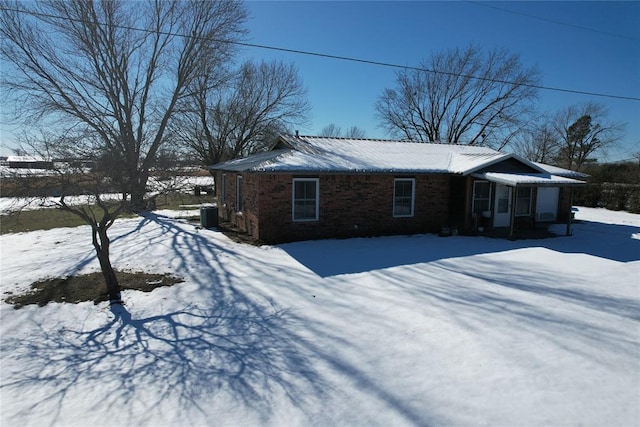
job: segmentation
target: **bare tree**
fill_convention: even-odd
[[[99,158],[99,154],[92,152],[83,152],[81,148],[89,145],[82,143],[92,136],[71,131],[61,135],[56,135],[49,131],[40,130],[37,136],[34,131],[25,136],[21,149],[48,161],[54,168],[46,170],[22,172],[8,180],[11,196],[16,196],[16,202],[12,210],[21,210],[34,203],[47,207],[56,207],[77,216],[91,227],[92,242],[105,282],[107,292],[112,303],[120,303],[120,286],[110,259],[110,239],[107,232],[114,223],[128,208],[129,201],[116,194],[119,187],[118,182],[114,181],[112,172],[118,165]],[[56,193],[54,198],[46,197]]]
[[[294,65],[274,61],[261,63],[245,62],[227,81],[224,75],[203,72],[192,85],[192,96],[185,105],[181,119],[173,128],[173,134],[188,147],[195,152],[203,164],[210,165],[226,160],[247,155],[267,148],[279,133],[293,125],[305,122],[310,109],[306,96],[306,91]]]
[[[420,142],[439,142],[456,144],[485,145],[499,149],[505,146],[522,127],[523,122],[532,110],[532,103],[536,95],[536,85],[539,81],[539,72],[534,68],[525,68],[517,55],[511,54],[506,50],[493,50],[485,53],[478,46],[470,46],[463,50],[457,49],[433,53],[432,57],[420,65],[420,70],[412,69],[398,72],[396,76],[396,88],[384,90],[375,106],[380,123],[392,136]]]
[[[320,136],[327,137],[339,137],[343,134],[342,133],[341,127],[333,123],[330,123],[330,124],[326,126],[321,130],[320,135]]]
[[[590,156],[615,144],[623,137],[626,125],[619,122],[614,122],[607,119],[608,112],[604,104],[588,103],[583,105],[573,105],[558,112],[553,119],[552,124],[559,142],[555,161],[557,165],[570,169],[581,169]]]
[[[554,162],[558,152],[559,146],[559,139],[557,134],[547,119],[542,119],[539,123],[535,124],[532,129],[528,129],[522,132],[516,142],[514,147],[517,152],[524,157],[532,161],[546,163],[550,163]]]
[[[321,129],[320,136],[331,137],[363,138],[366,136],[366,132],[362,129],[356,126],[352,126],[348,128],[344,133],[341,128],[341,127],[334,124],[333,122]]]
[[[231,42],[238,40],[244,33],[242,26],[246,18],[245,8],[238,3],[220,0],[198,1],[150,1],[132,2],[120,0],[89,1],[85,0],[54,0],[45,2],[3,2],[0,17],[1,52],[4,60],[12,68],[4,70],[2,83],[6,91],[5,102],[14,102],[18,106],[16,117],[30,124],[46,122],[53,126],[72,126],[92,134],[93,150],[103,152],[113,160],[121,177],[122,191],[130,196],[132,209],[143,209],[146,184],[157,153],[166,141],[166,131],[180,102],[203,70],[203,64],[210,68],[224,64],[234,50]]]
[[[22,120],[28,126],[40,123],[58,130],[58,137],[42,139],[44,150],[50,158],[54,155],[93,160],[99,166],[88,172],[84,167],[64,166],[56,174],[59,197],[56,206],[81,218],[92,228],[92,241],[111,299],[119,301],[119,285],[110,261],[109,229],[124,210],[144,209],[144,197],[150,171],[166,139],[166,131],[181,101],[206,64],[210,68],[223,65],[233,52],[231,43],[242,36],[246,12],[238,3],[223,1],[183,2],[146,2],[66,0],[34,3],[3,2],[0,12],[0,33],[3,39],[0,51],[9,68],[1,75],[5,101],[16,104],[16,121]],[[115,200],[105,199],[104,193],[115,188],[125,196]],[[82,205],[69,203],[72,194],[82,194],[86,198]]]

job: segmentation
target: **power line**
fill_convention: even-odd
[[[572,28],[601,34],[621,38],[637,41],[640,41],[640,39],[636,37],[614,33],[592,28],[577,25],[543,17],[509,9],[479,1],[467,0],[467,2],[475,5],[505,12],[538,20]]]
[[[436,70],[420,67],[401,65],[379,61],[315,52],[256,44],[240,42],[229,42],[247,47],[257,48],[318,57],[326,58],[387,67],[401,69],[419,71],[431,73],[448,75],[505,84],[516,84],[515,82],[488,78],[440,70]],[[521,86],[551,91],[610,98],[636,101],[640,101],[640,97],[634,97],[577,90],[532,84],[520,83],[516,83]]]
[[[623,100],[640,101],[640,97],[634,97],[578,90],[541,85],[522,83],[516,83],[512,81],[493,79],[485,77],[481,77],[448,71],[428,69],[428,68],[403,65],[380,61],[332,54],[280,47],[244,42],[206,38],[210,41],[266,50],[276,51],[307,56],[323,58],[391,68],[416,71],[460,77],[503,84],[517,84],[521,86],[537,89],[557,92],[592,96]],[[83,23],[95,24],[95,22],[90,22],[82,19],[65,17],[38,12],[12,8],[0,7],[0,10],[28,14],[34,16],[38,16],[57,19],[63,19]],[[112,25],[113,27],[127,30],[151,33],[156,33],[156,30],[148,30],[143,28],[117,25]],[[164,35],[186,38],[191,38],[192,36],[179,33],[161,31],[157,32]],[[103,22],[99,25],[106,25]]]

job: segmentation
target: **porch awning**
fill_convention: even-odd
[[[471,176],[489,181],[513,187],[523,186],[532,187],[542,187],[577,186],[586,184],[586,182],[574,179],[543,173],[508,173],[487,172],[483,173],[475,173]]]

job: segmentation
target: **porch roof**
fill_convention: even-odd
[[[524,186],[542,187],[547,186],[577,186],[587,184],[583,181],[574,179],[545,173],[508,173],[486,172],[484,173],[475,173],[471,176],[478,178],[497,183],[513,187]]]

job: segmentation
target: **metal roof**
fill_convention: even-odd
[[[513,187],[522,186],[572,186],[586,184],[582,181],[560,176],[542,173],[508,173],[487,172],[483,173],[474,173],[472,176],[479,178]]]
[[[581,182],[569,179],[564,181],[558,177],[551,179],[552,171],[546,168],[562,169],[532,162],[513,154],[499,152],[490,148],[464,145],[422,143],[394,140],[363,139],[281,135],[273,150],[211,166],[212,170],[243,172],[291,172],[330,173],[335,172],[354,173],[446,173],[468,175],[488,166],[509,159],[515,159],[527,165],[537,173],[527,174],[492,174],[493,179],[506,179],[503,175],[513,175],[512,183],[522,183],[526,175],[531,182],[566,184]]]

